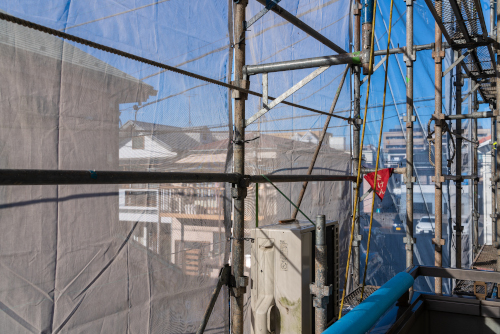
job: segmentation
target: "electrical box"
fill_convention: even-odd
[[[272,225],[252,229],[252,237],[254,241],[251,254],[251,301],[252,315],[251,322],[253,334],[281,333],[285,334],[314,334],[314,318],[313,297],[308,286],[315,281],[315,226],[308,222],[297,222]],[[328,309],[328,323],[332,323],[338,314],[339,286],[338,222],[326,221],[327,266],[327,285],[332,285],[333,291],[329,298]]]

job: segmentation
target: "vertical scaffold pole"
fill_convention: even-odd
[[[496,164],[495,171],[495,187],[496,207],[492,213],[495,217],[494,230],[495,234],[494,241],[496,241],[496,245],[498,248],[500,241],[500,216],[497,211],[500,206],[500,182],[496,181],[498,180],[500,163],[500,151],[495,143],[492,138],[493,147],[495,154],[496,159],[492,159],[492,165]],[[496,79],[496,109],[497,115],[500,108],[500,79],[498,76]],[[495,140],[498,140],[500,137],[500,116],[497,116],[496,119],[496,136]],[[496,62],[497,70],[497,76],[500,69],[499,58],[500,53],[500,49],[497,49],[497,64]],[[497,42],[500,41],[500,27],[497,22],[496,31],[496,38]],[[497,5],[497,20],[500,13],[500,6]]]
[[[406,152],[406,172],[405,176],[406,188],[406,235],[405,239],[406,259],[406,268],[413,266],[413,245],[415,241],[413,237],[413,184],[414,180],[413,173],[413,145],[414,147],[413,124],[415,117],[413,114],[414,107],[413,96],[413,64],[416,54],[413,50],[413,0],[406,0],[406,51],[405,55],[406,69]]]
[[[456,209],[455,214],[456,218],[455,231],[456,241],[455,239],[456,247],[456,253],[455,257],[456,263],[456,268],[461,268],[462,242],[461,234],[462,230],[462,226],[461,217],[462,207],[461,203],[462,199],[461,193],[462,187],[462,180],[455,180],[455,187]],[[456,132],[459,134],[456,138],[455,160],[456,174],[457,176],[462,174],[462,156],[461,152],[462,142],[462,124],[460,119],[456,119]],[[461,102],[462,104],[462,82],[461,67],[460,65],[456,67],[456,80],[455,84],[456,88],[456,114],[458,115],[462,113]]]
[[[497,238],[496,219],[496,193],[497,183],[498,182],[494,181],[496,175],[495,152],[493,143],[497,142],[496,141],[496,120],[494,116],[491,120],[491,139],[492,149],[490,153],[491,155],[491,209],[492,207],[490,218],[491,216],[492,228],[492,242],[494,245],[498,242]],[[491,34],[497,36],[497,40],[498,42],[498,37],[496,33],[495,10],[495,0],[490,0],[490,28]]]
[[[434,179],[435,185],[435,237],[433,240],[435,247],[435,267],[442,267],[442,247],[444,244],[442,237],[442,184],[444,181],[442,174],[442,123],[444,119],[442,112],[442,60],[445,54],[442,48],[442,33],[438,24],[435,22],[435,49],[433,53],[433,57],[435,61],[435,112],[434,116],[435,120],[435,175]],[[435,294],[442,294],[442,278],[436,276],[435,281]],[[438,16],[442,18],[442,0],[436,0],[435,6]]]
[[[478,231],[479,209],[479,196],[478,192],[479,190],[478,185],[479,181],[478,172],[478,125],[477,127],[478,120],[473,118],[472,123],[472,136],[471,140],[473,141],[472,145],[473,167],[472,174],[474,175],[473,184],[473,204],[472,219],[473,223],[472,228],[469,233],[473,234],[473,256],[475,256],[479,244],[478,239]],[[474,100],[473,108],[474,108],[473,112],[478,112],[477,93],[475,91],[473,102]]]
[[[316,220],[315,249],[315,283],[313,284],[315,297],[314,297],[313,302],[315,309],[315,334],[320,334],[325,331],[327,323],[327,308],[330,292],[331,288],[327,286],[327,274],[328,270],[327,265],[326,227],[326,219],[325,215],[318,215]]]
[[[247,280],[244,276],[244,203],[247,191],[246,184],[232,184],[232,196],[234,200],[233,236],[232,243],[232,266],[234,281],[231,303],[232,319],[231,329],[233,334],[243,334],[243,329],[244,295],[246,291]],[[248,0],[235,1],[236,10],[234,12],[235,37],[234,58],[234,85],[244,88],[249,88],[249,83],[247,79],[243,77],[243,67],[245,64],[245,33],[244,24],[247,4]],[[245,106],[246,94],[237,91],[233,91],[234,105],[234,123],[235,128],[234,135],[234,172],[244,176],[244,162],[245,156],[244,152],[245,128]]]
[[[360,257],[359,246],[361,238],[360,231],[360,213],[359,200],[358,202],[358,206],[356,210],[356,217],[354,226],[353,255],[353,259],[352,270],[353,274],[352,278],[354,283],[353,289],[359,285],[360,277],[359,273],[360,271]],[[354,104],[353,119],[356,120],[360,118],[360,66],[353,66],[352,68],[354,76]],[[353,162],[352,160],[353,168],[353,175],[357,175],[357,169],[359,156],[360,136],[360,125],[353,121]],[[356,52],[360,51],[360,25],[361,3],[357,0],[354,3],[355,7],[354,12],[354,51]],[[353,203],[356,203],[355,199],[353,197]],[[355,193],[355,189],[354,189],[353,193]]]

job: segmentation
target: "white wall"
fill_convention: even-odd
[[[132,139],[119,149],[119,158],[121,159],[160,158],[166,158],[175,157],[178,153],[171,151],[160,144],[149,136],[146,136],[144,144],[144,149],[132,149]]]

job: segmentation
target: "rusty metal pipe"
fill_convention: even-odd
[[[473,218],[473,229],[471,230],[473,234],[473,257],[475,257],[476,253],[479,248],[479,244],[478,239],[479,235],[478,231],[479,209],[479,196],[478,192],[479,190],[478,186],[479,182],[479,178],[475,178],[473,181],[473,212],[472,210]],[[478,175],[478,147],[477,143],[472,145],[473,157],[473,166],[472,175]],[[472,123],[472,141],[477,142],[478,140],[478,129],[477,118]],[[478,110],[477,98],[477,94],[474,94],[474,110]]]
[[[433,240],[435,247],[435,267],[442,267],[442,248],[444,241],[442,238],[442,155],[442,120],[438,119],[435,123],[435,209],[435,237]],[[439,117],[442,113],[442,60],[444,57],[444,52],[442,49],[442,33],[439,25],[435,22],[435,48],[433,54],[435,62],[435,114]],[[435,277],[435,294],[442,294],[442,277]],[[439,17],[442,17],[442,1],[436,1],[435,7]]]
[[[355,288],[360,284],[360,249],[359,244],[361,239],[360,230],[360,200],[356,201],[354,198],[355,190],[355,185],[352,189],[353,199],[353,207],[357,201],[356,215],[354,226],[354,237],[352,251],[352,279],[354,287]],[[355,120],[360,119],[360,104],[361,94],[360,92],[361,82],[360,78],[361,66],[353,66],[352,68],[354,76],[354,92],[353,119]],[[353,175],[357,175],[360,146],[360,125],[353,122],[353,144],[352,148],[353,152],[352,169]],[[354,5],[358,7],[354,11],[355,15],[354,20],[354,51],[359,53],[361,46],[361,34],[360,30],[361,26],[361,5],[360,0],[356,0]]]
[[[326,234],[326,220],[325,215],[318,215],[316,221],[315,248],[315,282],[313,285],[313,291],[315,295],[313,302],[315,309],[315,334],[321,334],[326,329],[327,321],[327,313],[328,297],[331,292],[328,286],[326,286],[327,280],[327,257]]]
[[[244,330],[244,294],[246,291],[246,281],[244,277],[244,222],[245,200],[247,188],[239,184],[233,184],[231,189],[234,202],[233,236],[232,249],[232,271],[235,282],[231,292],[231,302],[232,320],[231,329],[233,334],[243,334]],[[234,172],[239,175],[244,175],[245,143],[245,106],[246,94],[238,93],[235,94],[234,108]],[[248,0],[241,0],[235,4],[234,19],[236,41],[240,42],[234,46],[234,73],[235,83],[241,87],[247,84],[243,75],[243,68],[245,64],[245,30],[243,24],[245,19]]]
[[[413,64],[415,52],[405,54],[406,66],[406,76],[407,80],[406,87],[406,162],[405,170],[406,192],[406,235],[404,239],[406,254],[406,268],[413,266],[413,246],[414,242],[413,233],[413,169],[413,148],[414,144],[413,127],[414,108],[413,95]],[[407,49],[413,50],[413,0],[406,0],[406,39]]]
[[[462,180],[458,178],[455,182],[456,209],[455,213],[456,225],[455,223],[456,253],[455,257],[456,261],[456,268],[461,268],[462,242],[461,234],[462,230],[461,214],[462,210],[462,198],[461,194],[462,186]],[[456,119],[456,132],[461,135],[456,137],[456,152],[455,161],[456,175],[459,176],[462,174],[462,156],[461,152],[462,142],[462,136],[461,138],[462,130],[461,119]],[[456,80],[455,84],[456,88],[456,115],[460,115],[462,111],[461,105],[462,101],[461,97],[462,93],[462,85],[461,66],[456,66]]]
[[[495,182],[495,187],[496,207],[492,213],[494,215],[495,225],[495,239],[497,247],[498,247],[500,243],[500,216],[497,211],[500,207],[500,182]],[[497,181],[500,176],[500,150],[497,149],[493,151],[496,152],[496,159],[492,160],[492,165],[496,163],[495,170],[495,174]],[[497,111],[500,110],[499,106],[500,104],[500,78],[496,77],[496,94],[497,92],[496,107]],[[500,139],[500,115],[496,119],[496,136],[495,140]],[[497,42],[500,42],[500,26],[497,21],[496,29],[496,38]],[[500,15],[500,7],[497,3],[497,20]],[[497,69],[497,74],[500,70],[500,62],[497,61],[496,67]],[[497,60],[500,55],[500,49],[496,49],[497,55]],[[500,257],[496,262],[500,263]],[[493,139],[491,143],[494,143]]]

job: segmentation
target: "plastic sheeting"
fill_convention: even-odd
[[[0,221],[0,329],[10,333],[193,333],[198,328],[222,264],[230,262],[231,208],[230,185],[217,183],[179,184],[127,184],[115,186],[1,186]],[[232,102],[228,89],[83,46],[12,23],[0,21],[0,63],[3,79],[0,83],[2,130],[0,134],[1,168],[155,171],[232,172]],[[125,0],[87,1],[55,0],[34,2],[18,0],[0,3],[0,9],[14,16],[224,82],[231,82],[234,43],[231,0]],[[255,139],[246,145],[245,169],[247,174],[305,174],[327,117],[294,107],[279,105],[247,128],[246,139]],[[400,175],[392,176],[383,202],[377,201],[368,271],[367,284],[381,285],[405,268],[403,232],[392,225],[405,219],[405,186]],[[427,125],[434,108],[433,62],[430,51],[419,52],[415,66],[415,162],[417,181],[415,185],[415,221],[434,214],[434,187],[429,177],[435,173],[428,162]],[[331,50],[270,11],[247,31],[247,64],[257,64],[334,54]],[[285,0],[280,5],[347,51],[351,50],[352,33],[349,0]],[[401,55],[391,56],[381,167],[404,166],[405,66]],[[346,182],[310,182],[301,208],[310,218],[320,213],[340,222],[341,278],[344,274],[352,208],[352,185]],[[341,175],[352,173],[351,130],[345,121],[332,118],[313,173]],[[250,186],[246,203],[245,232],[247,237],[259,216],[259,226],[290,218],[293,208],[270,184],[259,184],[259,212],[255,212],[255,185]],[[334,65],[286,100],[328,112],[345,67]],[[368,113],[363,166],[374,167],[382,101],[384,66],[373,75]],[[444,186],[444,265],[453,265],[454,184]],[[434,42],[433,20],[424,3],[415,3],[415,45]],[[229,332],[229,291],[223,289],[207,327],[208,334]],[[310,69],[269,74],[269,95],[278,96],[314,70]],[[386,49],[389,1],[380,1],[376,21],[376,49]],[[396,1],[393,22],[392,46],[405,45],[405,4]],[[430,235],[416,235],[415,263],[433,265],[434,253]],[[352,113],[352,83],[348,75],[334,112],[345,117]],[[364,263],[371,196],[361,205],[362,257]],[[444,113],[454,113],[453,70],[444,79],[445,94]],[[303,184],[280,184],[276,185],[295,202]],[[463,221],[470,221],[471,191],[463,185]],[[465,227],[463,266],[471,265],[471,237]],[[250,95],[246,105],[247,119],[262,107],[262,100]],[[247,20],[263,8],[257,1],[249,1]],[[250,89],[262,92],[262,77],[252,75]],[[433,279],[417,282],[417,289],[433,290]],[[463,147],[464,165],[471,166],[470,146]],[[250,243],[246,243],[246,273],[250,275]],[[453,55],[448,51],[444,68],[453,62]],[[464,121],[462,126],[470,138],[470,124]],[[479,139],[489,134],[486,123]],[[462,106],[464,114],[469,106],[470,98]],[[366,89],[362,86],[362,111]]]

